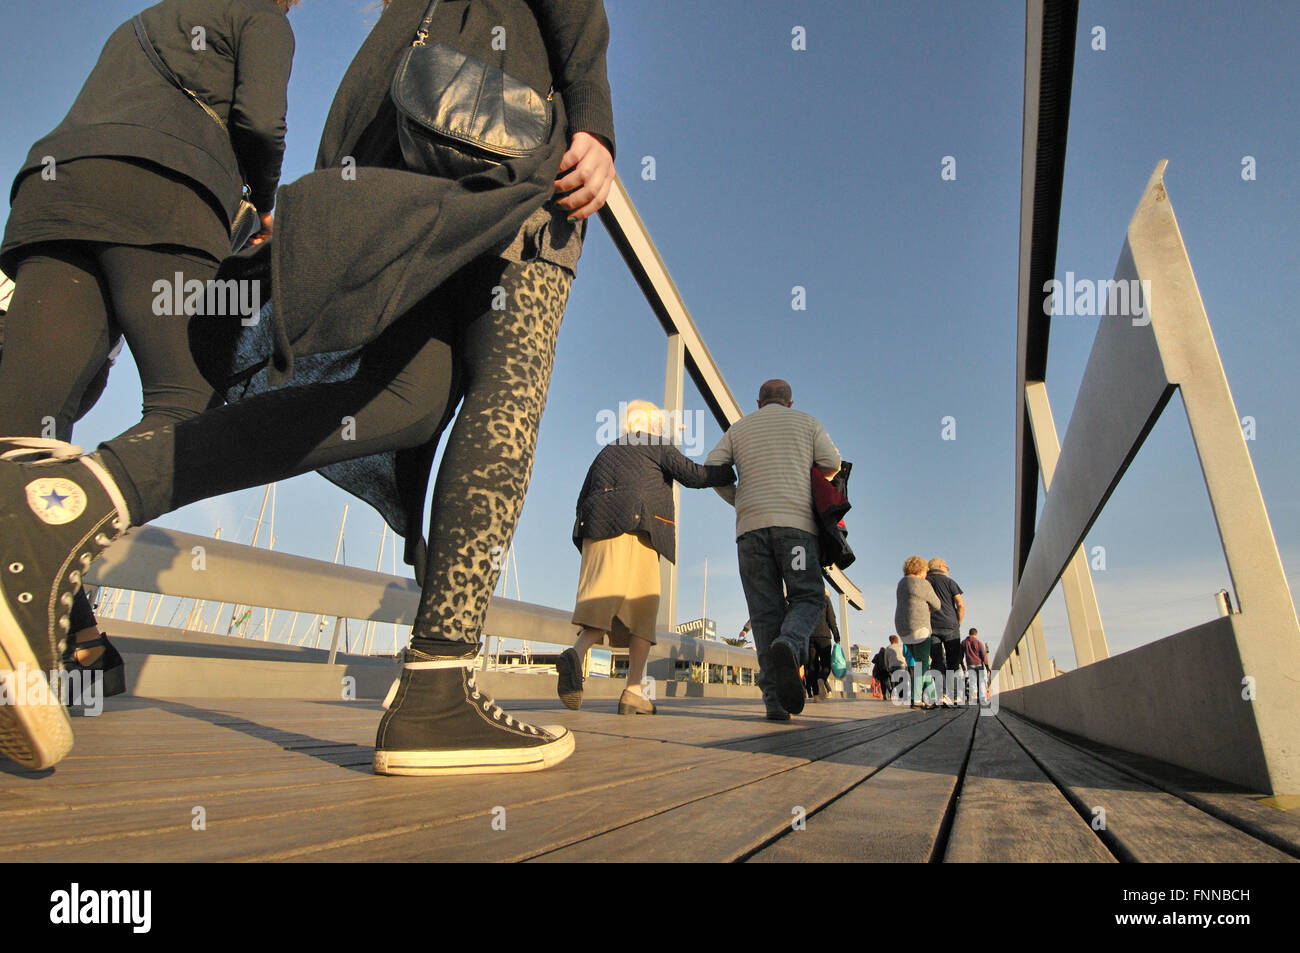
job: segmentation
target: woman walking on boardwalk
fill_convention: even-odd
[[[299,0],[164,0],[114,30],[67,116],[52,132],[33,145],[12,186],[10,212],[0,250],[0,269],[16,278],[16,290],[4,323],[4,356],[0,366],[0,434],[71,438],[72,424],[89,410],[104,388],[112,355],[124,336],[141,375],[143,418],[128,434],[196,416],[215,403],[215,394],[191,357],[185,315],[158,309],[155,284],[208,283],[229,251],[243,184],[262,217],[258,244],[268,236],[285,145],[285,116],[294,37],[285,13]],[[125,687],[121,656],[101,633],[85,594],[73,594],[65,667],[103,672],[105,694],[119,694]],[[194,47],[196,29],[203,31],[201,48]]]
[[[573,647],[563,652],[557,663],[557,693],[565,706],[576,711],[582,704],[582,663],[588,651],[608,638],[610,646],[629,649],[627,684],[618,702],[618,714],[655,714],[655,704],[643,696],[641,685],[658,618],[660,595],[659,556],[676,562],[676,517],[672,490],[674,480],[692,488],[730,485],[736,481],[732,466],[704,466],[691,462],[663,435],[661,413],[653,403],[637,400],[627,404],[619,438],[602,449],[591,465],[579,495],[572,539],[583,555],[573,622],[582,627]]]
[[[903,564],[904,575],[897,585],[895,625],[899,638],[915,659],[911,691],[911,707],[937,707],[934,703],[925,701],[930,667],[930,612],[940,607],[939,599],[927,579],[928,562],[919,556],[910,556]],[[929,693],[933,693],[932,684]]]
[[[223,279],[272,282],[275,302],[251,328],[209,319],[191,324],[192,346],[207,376],[232,403],[186,421],[111,441],[80,457],[69,448],[11,449],[0,463],[0,565],[23,568],[0,573],[0,645],[10,659],[45,668],[67,634],[66,606],[86,566],[124,530],[194,501],[315,469],[375,505],[406,541],[423,592],[401,676],[378,730],[373,768],[386,775],[534,771],[560,762],[574,750],[570,732],[518,723],[475,685],[472,668],[488,603],[526,491],[558,330],[587,218],[601,207],[613,180],[613,121],[604,63],[609,31],[600,0],[452,0],[432,6],[424,0],[392,0],[342,80],[322,137],[316,171],[280,190],[275,239],[226,262]],[[540,97],[552,92],[549,136],[539,150],[454,180],[409,170],[398,139],[390,82],[406,50],[425,40],[438,41],[516,76]],[[0,712],[0,751],[30,765],[56,762],[72,743],[64,712],[33,706]],[[427,549],[420,537],[424,496],[437,440],[461,400],[434,491]]]

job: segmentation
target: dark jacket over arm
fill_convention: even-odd
[[[583,538],[608,539],[627,533],[646,534],[656,552],[675,563],[676,549],[675,520],[672,491],[673,480],[693,488],[727,485],[735,480],[732,466],[705,466],[693,463],[672,445],[636,443],[634,434],[632,439],[625,437],[603,449],[592,463],[577,502],[573,541],[580,550]]]
[[[830,594],[826,594],[825,599],[822,618],[817,622],[816,626],[811,634],[810,639],[822,644],[829,645],[831,641],[840,642],[840,636]]]
[[[564,99],[569,133],[585,131],[603,138],[612,155],[616,152],[610,88],[607,77],[606,58],[609,30],[603,3],[586,0],[528,0],[546,42],[553,85]]]
[[[259,7],[242,9],[236,19],[239,41],[234,87],[228,125],[232,142],[252,194],[251,199],[261,213],[272,209],[281,171],[286,133],[287,92],[295,41],[287,20],[273,4],[264,1]]]

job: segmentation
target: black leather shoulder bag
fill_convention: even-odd
[[[528,156],[543,148],[549,139],[552,120],[551,94],[544,99],[533,88],[498,68],[427,37],[438,1],[431,2],[412,44],[401,59],[391,84],[391,97],[397,110],[399,142],[406,166],[413,171],[453,179],[488,170],[509,159]]]
[[[194,102],[229,136],[227,124],[217,113],[194,92],[186,87],[161,58],[149,37],[141,16],[137,14],[132,20],[134,29],[141,46],[154,68],[173,85],[182,91]],[[232,253],[237,252],[261,229],[260,217],[256,208],[248,198],[250,191],[246,183],[242,188],[240,204],[230,228]]]

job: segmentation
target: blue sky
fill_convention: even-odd
[[[762,380],[779,375],[793,383],[796,406],[820,417],[853,470],[849,537],[860,558],[849,574],[866,593],[867,609],[849,618],[852,641],[878,645],[892,629],[893,590],[906,555],[943,555],[967,593],[968,622],[996,640],[1009,610],[1013,510],[1016,298],[1024,26],[1021,2],[638,2],[606,0],[612,34],[609,58],[622,177],[731,388],[749,410]],[[1300,290],[1296,35],[1300,35],[1300,7],[1290,3],[1085,2],[1081,4],[1057,276],[1110,277],[1133,209],[1157,160],[1170,159],[1166,180],[1240,414],[1257,420],[1251,450],[1289,579],[1300,559],[1295,369],[1300,361],[1295,305]],[[521,598],[564,608],[573,599],[579,555],[569,540],[574,499],[597,445],[599,414],[625,399],[662,397],[665,337],[599,224],[592,227],[564,323],[531,488],[515,543]],[[1212,593],[1229,582],[1181,403],[1176,396],[1086,541],[1106,549],[1106,569],[1094,574],[1111,651],[1132,647],[1213,617]],[[7,181],[27,151],[66,111],[109,32],[139,8],[135,0],[50,0],[0,11],[0,176]],[[309,170],[334,87],[377,14],[366,0],[305,0],[291,15],[298,42],[290,100],[286,182]],[[708,558],[708,609],[723,635],[737,632],[746,616],[735,565],[733,512],[710,491],[687,491],[681,509],[679,621],[698,616]],[[276,549],[329,559],[345,495],[313,474],[279,485]],[[1096,318],[1062,317],[1053,321],[1047,385],[1062,436],[1096,328]],[[163,525],[247,541],[262,493],[257,489],[194,505],[160,521]],[[103,401],[78,427],[77,442],[94,445],[138,420],[139,388],[130,360],[122,360]],[[380,519],[359,503],[348,518],[347,557],[352,565],[374,567]],[[1074,661],[1058,595],[1044,613],[1049,650],[1068,669]],[[721,433],[710,418],[701,445],[706,453]],[[806,288],[807,310],[791,309],[793,287]],[[1257,178],[1242,181],[1242,157],[1254,156]],[[790,48],[795,26],[806,28],[806,51]],[[943,157],[956,159],[956,179],[941,179]],[[1106,50],[1091,49],[1094,26],[1105,28]],[[940,436],[947,416],[956,420],[956,440]],[[654,157],[655,178],[643,178],[646,156]],[[687,408],[704,407],[688,384]]]

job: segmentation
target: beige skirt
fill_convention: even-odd
[[[632,634],[654,644],[660,597],[659,556],[643,535],[626,533],[617,537],[601,540],[583,539],[580,574],[573,623],[607,633],[610,646],[620,648],[627,647]]]

